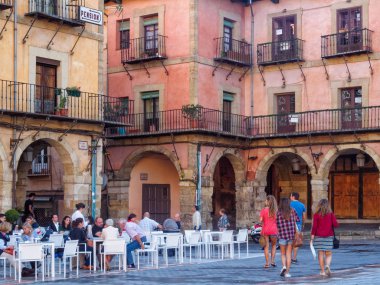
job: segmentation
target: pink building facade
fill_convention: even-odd
[[[244,227],[253,221],[263,206],[266,195],[272,194],[279,198],[288,196],[292,191],[300,192],[301,200],[307,205],[309,217],[319,198],[329,198],[340,219],[379,219],[379,181],[378,112],[376,95],[380,84],[375,75],[380,71],[377,56],[380,38],[376,37],[377,22],[375,12],[380,4],[373,0],[333,1],[315,1],[301,4],[293,1],[245,1],[215,0],[147,1],[123,1],[119,7],[111,1],[106,4],[107,32],[108,91],[111,96],[124,98],[108,113],[121,117],[126,127],[107,128],[107,168],[109,179],[105,196],[110,217],[119,217],[131,212],[139,214],[149,210],[160,221],[181,211],[185,223],[190,222],[192,205],[200,203],[204,227],[213,228],[220,209],[225,207],[234,227]],[[196,191],[200,172],[201,191]]]

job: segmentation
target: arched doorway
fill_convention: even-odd
[[[312,202],[311,187],[310,183],[311,179],[307,163],[299,156],[293,153],[283,153],[278,155],[269,168],[267,176],[267,186],[265,190],[266,194],[275,196],[277,201],[279,202],[280,198],[289,198],[292,191],[293,192],[298,192],[300,196],[299,200],[306,206],[307,212],[307,216],[311,218],[311,210]]]
[[[145,212],[150,212],[151,218],[162,224],[166,218],[173,216],[175,213],[180,212],[179,181],[179,176],[177,170],[169,158],[165,154],[154,152],[145,152],[140,154],[138,159],[133,167],[130,175],[129,196],[129,211],[135,213],[140,217]]]
[[[380,218],[380,198],[379,175],[379,170],[370,155],[355,149],[348,149],[339,153],[339,156],[335,159],[330,168],[329,177],[329,200],[336,216],[342,219],[376,219]]]
[[[38,140],[29,145],[23,152],[18,162],[17,169],[17,177],[15,197],[16,207],[23,209],[27,195],[33,192],[37,194],[34,203],[36,218],[40,225],[47,226],[50,221],[51,214],[57,214],[62,217],[64,210],[64,165],[56,148],[47,140]]]
[[[230,161],[227,157],[223,156],[217,163],[215,169],[213,177],[214,182],[214,186],[212,198],[213,211],[212,215],[213,221],[213,228],[216,229],[219,216],[220,209],[224,208],[229,218],[231,228],[236,228],[236,185],[235,174],[234,169]]]

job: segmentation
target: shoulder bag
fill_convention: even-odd
[[[297,222],[296,221],[294,222],[295,228],[295,232],[296,230],[293,242],[293,247],[297,247],[296,248],[304,246],[303,245],[303,236],[302,232],[298,230]]]
[[[340,246],[340,240],[336,237],[334,228],[333,224],[332,215],[333,215],[331,212],[331,216],[332,228],[334,234],[333,241],[333,249],[338,249]]]

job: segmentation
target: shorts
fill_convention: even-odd
[[[291,245],[293,244],[293,240],[283,239],[279,239],[279,244],[284,246],[287,245]]]

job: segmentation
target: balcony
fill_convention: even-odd
[[[373,31],[366,29],[358,29],[353,31],[341,32],[336,34],[326,35],[321,37],[321,58],[328,58],[337,57],[356,54],[368,53],[372,53],[372,35]]]
[[[28,0],[29,4],[28,12],[24,15],[29,16],[46,19],[50,21],[61,22],[64,24],[75,27],[76,26],[82,26],[85,24],[79,18],[79,7],[84,6],[85,0],[68,1],[66,0]],[[0,0],[1,1],[5,0]]]
[[[44,176],[49,176],[51,173],[51,157],[48,155],[38,155],[33,159],[32,163],[32,167],[28,172],[28,177],[34,177],[39,176],[37,177]]]
[[[275,42],[271,42],[260,44],[258,44],[257,49],[257,61],[258,65],[267,65],[280,64],[294,62],[303,61],[303,40],[299,39],[292,39],[288,40]]]
[[[367,107],[348,109],[333,109],[309,111],[289,114],[258,116],[250,117],[235,114],[225,113],[217,110],[202,108],[193,119],[185,116],[181,109],[162,111],[154,113],[138,114],[131,114],[128,122],[130,126],[107,128],[106,133],[108,137],[125,137],[146,136],[179,133],[206,133],[208,134],[250,138],[260,138],[298,136],[312,134],[345,133],[365,131],[377,131],[380,127],[380,106]]]
[[[166,36],[157,35],[159,36],[147,37],[143,37],[129,40],[122,43],[121,58],[122,64],[134,64],[139,63],[156,60],[162,60],[167,58],[166,53],[166,44],[165,46]]]
[[[44,118],[48,117],[60,120],[74,119],[86,122],[104,122],[109,125],[111,124],[123,125],[123,120],[122,116],[118,117],[113,113],[113,117],[109,115],[105,116],[106,106],[118,103],[117,98],[108,97],[104,95],[100,94],[84,92],[79,90],[52,88],[45,86],[5,80],[0,80],[0,112],[6,114],[23,116],[28,113],[31,117],[40,118]]]
[[[13,7],[13,0],[0,0],[0,11],[10,9]]]
[[[248,67],[252,65],[252,45],[245,42],[232,39],[225,37],[216,38],[216,53],[214,59],[215,61],[222,62],[235,65]]]

